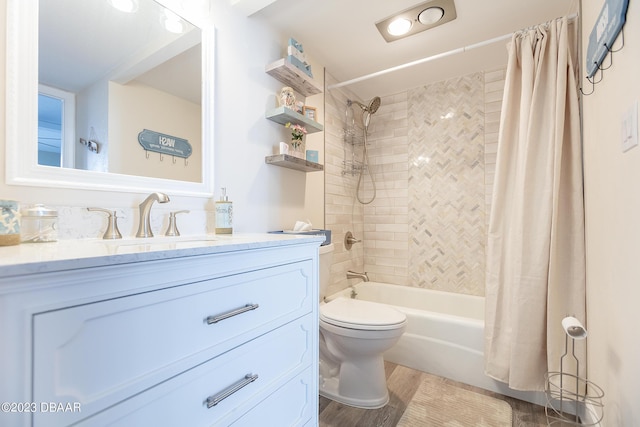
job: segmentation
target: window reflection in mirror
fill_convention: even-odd
[[[38,164],[48,166],[61,166],[62,125],[62,119],[63,101],[40,93],[38,97]]]
[[[38,102],[38,165],[62,167],[74,167],[73,148],[75,121],[75,94],[43,85],[39,85]]]

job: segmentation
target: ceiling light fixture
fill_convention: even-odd
[[[439,7],[429,7],[421,12],[418,16],[418,21],[422,24],[427,25],[431,25],[441,20],[445,14],[443,9]]]
[[[375,24],[382,36],[388,43],[435,27],[454,20],[457,16],[455,8],[454,0],[431,0],[417,5],[388,17],[380,21]]]
[[[120,11],[128,13],[135,13],[138,9],[138,0],[108,0],[111,6]]]
[[[411,28],[413,24],[411,20],[404,18],[397,18],[389,23],[387,27],[387,32],[393,36],[400,36],[406,34]]]

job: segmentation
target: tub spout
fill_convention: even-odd
[[[365,272],[362,273],[356,272],[350,270],[348,271],[347,272],[347,279],[358,278],[362,279],[364,282],[368,282],[369,280],[367,273]]]

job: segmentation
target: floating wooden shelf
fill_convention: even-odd
[[[302,115],[291,109],[286,107],[279,107],[274,109],[270,110],[265,113],[266,118],[280,124],[284,125],[289,122],[292,124],[297,124],[305,127],[308,133],[315,133],[323,130],[323,125]]]
[[[283,58],[272,63],[266,66],[265,69],[267,73],[283,83],[291,87],[297,92],[306,97],[312,95],[318,94],[323,92],[323,87],[294,65],[287,61]]]
[[[276,155],[268,156],[265,159],[265,163],[278,166],[305,172],[310,172],[321,171],[324,169],[323,165],[313,162],[312,162],[289,155],[285,154],[280,154]]]
[[[291,87],[301,95],[305,97],[321,93],[323,92],[323,86],[315,81],[304,72],[283,58],[265,66],[265,72],[286,85]],[[265,113],[266,118],[282,125],[289,123],[304,126],[309,134],[323,131],[323,125],[291,109],[284,107],[279,107],[270,110]],[[265,163],[300,171],[307,172],[324,171],[323,165],[285,154],[266,156]]]

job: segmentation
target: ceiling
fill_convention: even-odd
[[[67,0],[39,0],[39,82],[69,92],[77,93],[86,89],[98,81],[108,79],[124,84],[134,79],[153,87],[200,104],[200,53],[201,31],[184,20],[186,30],[181,34],[174,34],[167,31],[162,24],[165,9],[153,0],[140,0],[138,12],[131,14],[122,12],[111,7],[107,1]],[[184,79],[166,78],[167,73],[172,76],[183,75]]]
[[[401,40],[387,43],[376,28],[375,23],[393,14],[423,2],[418,0],[263,0],[263,8],[255,12],[250,18],[264,20],[282,33],[284,37],[293,37],[303,45],[305,53],[315,62],[323,65],[339,83],[417,60],[475,44],[562,16],[575,13],[576,0],[455,0],[457,16],[455,20]],[[347,87],[363,99],[394,94],[418,86],[473,72],[496,69],[506,65],[506,40],[483,46],[353,84]]]

